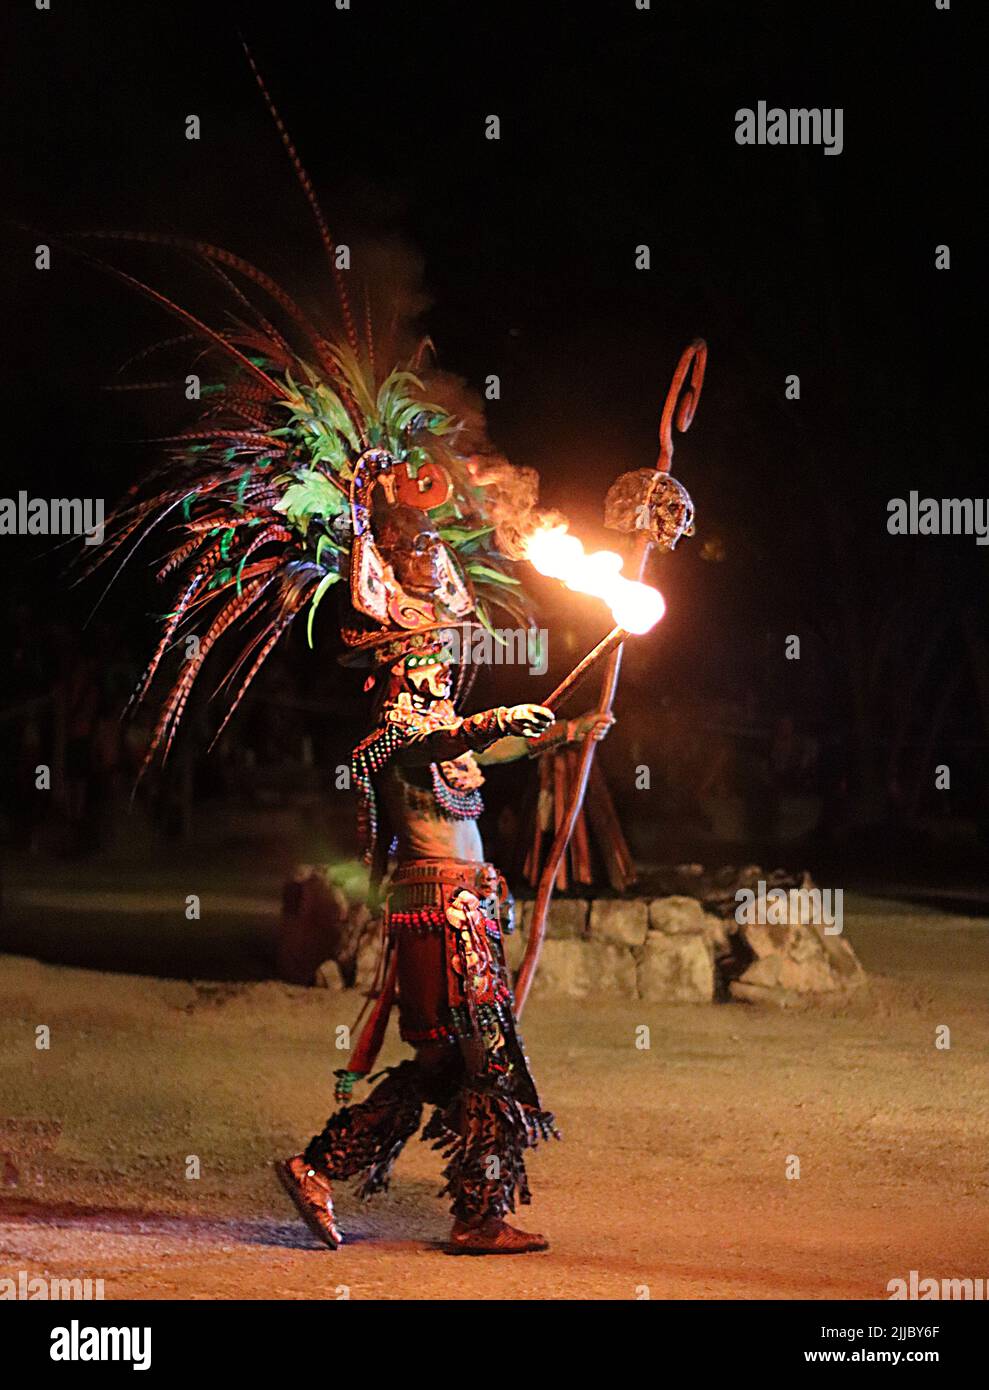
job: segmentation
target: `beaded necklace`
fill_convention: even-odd
[[[436,803],[447,818],[460,821],[473,820],[478,819],[484,808],[483,798],[476,785],[468,788],[452,786],[444,775],[444,769],[454,765],[449,763],[439,764],[430,764],[430,770]]]

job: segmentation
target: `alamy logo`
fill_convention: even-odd
[[[907,499],[895,498],[887,503],[888,517],[887,528],[890,535],[956,535],[975,536],[977,545],[989,545],[989,502],[983,498],[921,498],[919,492],[911,491]]]
[[[989,1295],[989,1281],[981,1277],[971,1278],[948,1278],[920,1277],[918,1270],[911,1270],[907,1279],[900,1277],[890,1279],[886,1285],[890,1300],[986,1300]]]
[[[487,629],[476,627],[453,629],[445,634],[444,655],[447,660],[458,665],[513,665],[526,666],[530,675],[543,676],[548,668],[548,633],[543,629],[526,628],[508,629]]]
[[[54,1361],[131,1361],[135,1370],[147,1370],[151,1364],[151,1327],[129,1327],[81,1326],[77,1319],[66,1326],[54,1327],[51,1332],[50,1358]]]
[[[104,537],[105,508],[103,499],[29,498],[25,491],[20,491],[16,498],[0,498],[0,535],[85,535],[87,546],[101,543]]]
[[[843,108],[768,108],[767,102],[759,101],[755,110],[743,108],[737,110],[735,140],[738,145],[806,145],[823,146],[825,155],[839,155],[843,148]]]
[[[820,889],[816,887],[787,889],[775,887],[767,891],[766,881],[759,880],[755,890],[748,888],[739,889],[735,895],[736,904],[735,920],[740,925],[821,925],[825,935],[837,935],[843,932],[843,890]]]
[[[102,1300],[105,1296],[103,1279],[58,1278],[29,1275],[22,1269],[16,1277],[0,1277],[0,1300],[22,1300],[26,1301],[49,1300],[53,1301]]]

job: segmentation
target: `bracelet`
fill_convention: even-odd
[[[335,1099],[345,1102],[351,1098],[355,1082],[363,1077],[363,1073],[358,1073],[343,1069],[335,1070],[334,1075],[337,1079],[335,1090]]]
[[[463,719],[459,726],[459,732],[467,740],[469,748],[473,751],[482,751],[505,734],[504,720],[508,710],[504,705],[470,715]]]

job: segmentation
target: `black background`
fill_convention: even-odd
[[[669,609],[661,640],[632,651],[619,711],[634,721],[658,689],[757,700],[769,719],[785,709],[839,741],[851,780],[868,775],[848,744],[856,689],[849,670],[871,657],[884,622],[910,620],[910,642],[876,677],[884,688],[868,724],[878,740],[917,653],[934,641],[916,736],[952,663],[963,655],[962,615],[984,624],[985,552],[972,538],[888,537],[889,497],[985,495],[977,369],[965,345],[977,322],[971,284],[971,194],[979,166],[963,148],[977,92],[963,10],[913,4],[652,4],[464,3],[355,1],[350,12],[306,5],[54,4],[51,12],[8,6],[4,124],[9,215],[37,232],[9,231],[3,269],[7,396],[3,494],[117,496],[148,462],[141,438],[159,429],[155,403],[103,391],[124,358],[173,329],[151,308],[58,249],[50,273],[33,269],[35,241],[95,229],[136,229],[201,236],[252,258],[311,305],[331,304],[331,287],[308,210],[246,64],[238,35],[246,38],[307,165],[337,240],[389,240],[404,264],[420,262],[428,328],[444,366],[478,389],[489,372],[500,374],[503,398],[487,410],[492,439],[514,462],[539,468],[545,497],[593,539],[606,487],[619,472],[654,461],[659,408],[680,349],[697,333],[709,342],[709,378],[692,432],[679,443],[674,468],[697,502],[698,535],[661,568]],[[94,596],[66,590],[59,559],[30,540],[5,538],[0,550],[7,604],[81,623]],[[734,113],[763,99],[771,105],[844,108],[844,150],[737,146]],[[969,807],[984,797],[984,731],[975,681],[965,674],[947,722]],[[140,582],[115,597],[107,619],[115,640],[143,652],[153,639]],[[139,262],[148,280],[173,292],[196,283],[189,267],[164,250]],[[781,651],[786,633],[801,635],[808,660],[787,664]],[[599,615],[579,609],[584,646],[601,632]],[[951,245],[951,272],[934,270],[936,244]],[[501,116],[500,142],[482,138],[487,114]],[[652,270],[635,270],[634,248],[651,246]],[[183,138],[188,113],[203,121],[198,143]],[[801,376],[800,402],[783,398],[789,373]]]

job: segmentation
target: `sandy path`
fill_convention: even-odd
[[[744,1006],[664,1008],[612,1001],[534,1001],[525,1031],[537,1077],[565,1132],[565,1143],[540,1149],[529,1163],[536,1201],[521,1222],[552,1236],[550,1252],[508,1260],[450,1260],[437,1248],[446,1230],[435,1155],[415,1141],[401,1158],[393,1191],[363,1208],[344,1192],[338,1206],[350,1243],[334,1254],[315,1245],[276,1185],[266,1164],[321,1122],[334,1055],[326,1056],[333,1025],[352,1017],[352,999],[264,984],[206,992],[189,985],[44,967],[13,958],[0,963],[0,1116],[58,1118],[64,1129],[54,1153],[24,1160],[22,1183],[0,1200],[0,1276],[26,1272],[104,1279],[107,1297],[422,1298],[441,1296],[603,1298],[883,1298],[889,1280],[914,1270],[939,1277],[989,1277],[989,1181],[986,1174],[989,934],[983,922],[887,910],[878,904],[848,926],[867,967],[888,969],[864,998],[842,1009],[768,1014]],[[39,1019],[52,1025],[51,1052],[35,1052],[32,1030]],[[934,1029],[945,1022],[953,1029],[951,1050],[934,1049]],[[202,1178],[185,1180],[185,1159],[192,1152],[202,1160]],[[650,1026],[652,1048],[636,1050],[635,1028]],[[800,1179],[785,1178],[790,1155],[800,1158]],[[40,1187],[27,1176],[32,1160],[45,1179]]]

